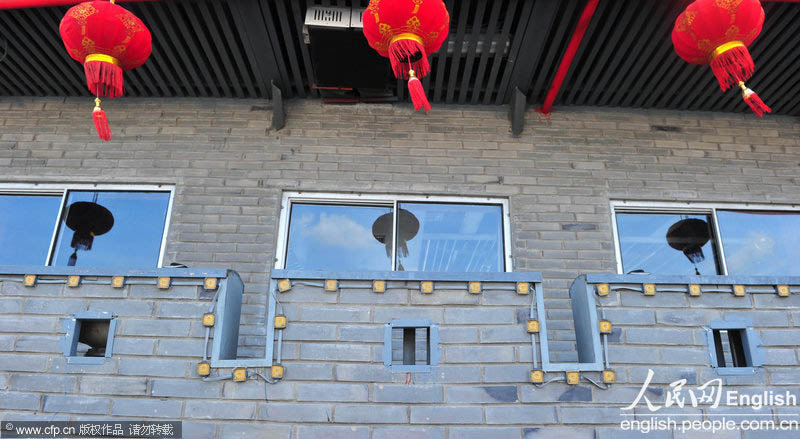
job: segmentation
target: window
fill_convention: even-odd
[[[284,196],[281,220],[281,238],[278,245],[276,268],[284,268],[292,270],[365,271],[491,272],[511,271],[506,200],[441,197],[405,197],[327,194],[307,194],[291,193]]]
[[[800,256],[800,210],[795,207],[749,206],[745,209],[735,206],[680,203],[612,202],[613,219],[617,253],[618,273],[706,275],[800,275],[800,266],[794,263]]]
[[[395,320],[386,324],[384,336],[384,345],[382,353],[385,365],[391,368],[392,372],[429,372],[431,367],[437,365],[441,356],[438,346],[438,325],[428,320]]]
[[[78,185],[67,187],[37,185],[35,189],[16,186],[0,187],[0,265],[39,265],[122,268],[154,268],[160,266],[173,190],[159,187],[98,187],[94,185]]]
[[[719,375],[738,375],[755,373],[755,367],[762,366],[766,359],[762,348],[763,344],[758,335],[752,327],[753,323],[751,319],[734,315],[730,315],[725,319],[718,318],[712,321],[708,328],[705,328],[711,365]]]
[[[777,275],[800,276],[800,266],[797,262],[800,257],[800,212],[723,210],[718,210],[717,214],[723,247],[726,257],[728,272],[732,274],[753,275]]]
[[[114,336],[117,320],[108,312],[82,312],[74,315],[72,319],[66,320],[64,325],[66,334],[62,347],[63,353],[67,358],[68,363],[77,364],[102,364],[104,359],[112,357]]]

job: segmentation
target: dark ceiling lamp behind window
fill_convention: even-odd
[[[66,224],[74,233],[71,242],[71,246],[75,251],[70,255],[67,266],[75,266],[77,261],[77,250],[86,251],[91,250],[93,242],[95,236],[100,236],[110,231],[114,224],[114,219],[112,214],[109,210],[97,203],[98,193],[94,194],[93,202],[77,202],[73,203],[69,206],[66,220]]]
[[[410,212],[404,209],[398,209],[398,236],[397,243],[398,251],[404,257],[408,256],[408,251],[407,242],[414,238],[418,233],[420,224],[418,219]],[[386,251],[387,257],[392,257],[391,253],[393,238],[393,213],[388,213],[377,218],[372,227],[372,232],[375,239],[386,246]],[[398,270],[403,271],[402,265],[398,265]]]
[[[697,264],[705,260],[702,248],[710,239],[709,224],[705,221],[694,218],[689,218],[678,221],[669,228],[666,237],[666,239],[670,247],[683,252],[689,260],[695,267],[695,274],[700,275]]]

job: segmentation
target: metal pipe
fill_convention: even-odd
[[[562,58],[554,79],[549,89],[544,103],[541,108],[535,110],[539,113],[549,115],[553,104],[559,92],[565,78],[570,68],[576,53],[580,45],[597,8],[599,0],[588,0],[584,8],[579,21],[572,35],[568,46]]]
[[[37,8],[38,7],[51,7],[77,4],[83,2],[79,0],[5,0],[0,3],[0,10],[5,9]],[[115,0],[118,2],[149,1],[159,1],[157,0]]]

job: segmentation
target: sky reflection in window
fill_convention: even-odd
[[[800,276],[800,214],[784,212],[730,211],[717,210],[717,214],[729,275],[771,275]]]
[[[502,207],[498,205],[439,204],[431,203],[400,203],[397,262],[397,269],[409,271],[462,272],[504,272],[502,213]],[[404,218],[403,210],[412,216]]]
[[[391,230],[380,227],[383,223],[390,228],[393,222],[391,207],[338,205],[325,205],[293,203],[291,210],[286,268],[296,270],[356,270],[391,271]],[[378,227],[374,229],[377,221]]]
[[[687,214],[647,213],[618,213],[616,217],[623,268],[623,273],[640,272],[654,274],[719,275],[716,252],[709,215]],[[673,232],[671,240],[675,247],[671,246],[667,236],[671,229]]]
[[[0,265],[44,265],[46,262],[53,232],[58,215],[61,199],[60,195],[55,196],[37,195],[0,195],[0,253]]]

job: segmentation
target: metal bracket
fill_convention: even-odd
[[[282,129],[285,125],[286,115],[283,102],[282,92],[278,86],[276,86],[275,82],[271,80],[273,111],[271,129],[276,130]]]
[[[527,99],[524,93],[517,87],[515,87],[513,93],[510,104],[510,108],[509,117],[511,121],[512,133],[513,137],[519,137],[524,129],[524,121]]]

